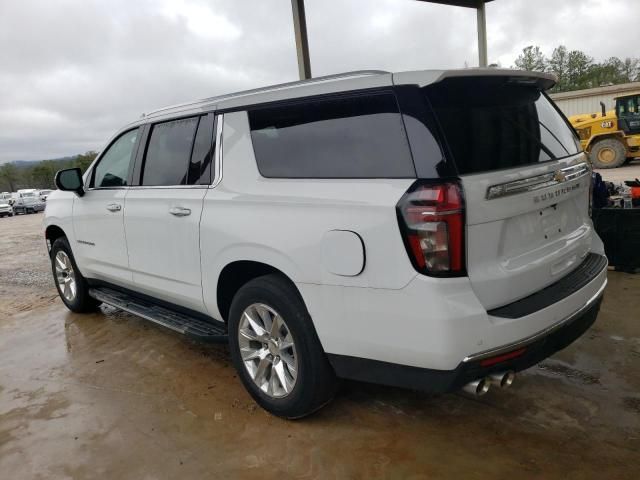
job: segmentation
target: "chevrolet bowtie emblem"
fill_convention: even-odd
[[[560,170],[559,170],[554,173],[554,180],[560,183],[564,182],[566,181],[566,177],[564,173]]]

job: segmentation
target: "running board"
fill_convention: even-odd
[[[227,343],[228,337],[225,324],[216,320],[210,321],[202,320],[155,304],[147,300],[144,300],[110,288],[101,287],[89,289],[89,295],[102,302],[165,327],[181,334],[201,341],[213,343]]]

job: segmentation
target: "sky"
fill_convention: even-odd
[[[0,162],[56,158],[104,148],[106,141],[122,126],[139,118],[142,113],[166,105],[298,79],[290,0],[0,0]],[[312,71],[317,76],[359,69],[380,69],[392,71],[438,68],[458,68],[477,65],[476,10],[405,0],[305,0]],[[640,0],[496,0],[487,6],[489,61],[508,68],[525,45],[538,44],[547,56],[559,44],[582,50],[600,61],[611,56],[638,56]]]

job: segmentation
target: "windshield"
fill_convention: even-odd
[[[577,138],[565,119],[546,96],[536,86],[511,83],[504,77],[489,77],[485,78],[455,78],[426,87],[425,92],[432,106],[458,170],[459,174],[484,172],[527,165],[562,158],[579,153],[580,147]]]

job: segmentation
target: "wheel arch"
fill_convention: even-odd
[[[59,238],[64,237],[68,239],[68,237],[63,229],[57,225],[51,224],[46,227],[45,232],[45,238],[47,242],[47,246],[50,253],[51,247],[55,241]]]
[[[283,278],[291,285],[302,301],[306,304],[298,288],[291,278],[283,271],[269,264],[253,260],[237,260],[229,263],[222,269],[218,278],[216,286],[216,299],[218,310],[221,315],[223,320],[227,322],[229,312],[234,296],[242,286],[254,279],[264,275],[275,274],[279,275]]]

